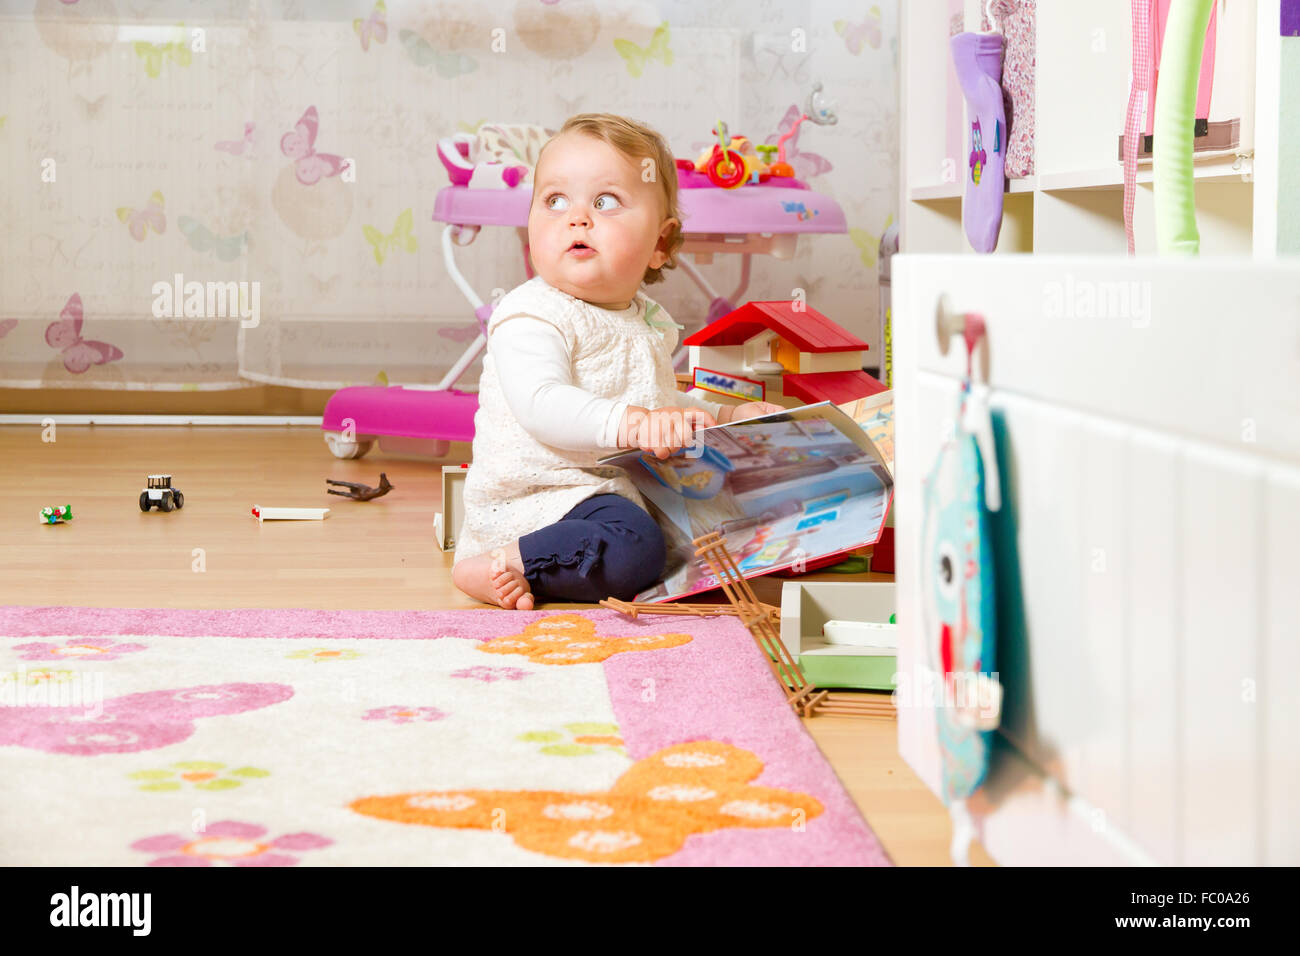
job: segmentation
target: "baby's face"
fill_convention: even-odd
[[[647,268],[659,268],[666,260],[666,241],[676,220],[664,219],[662,192],[656,182],[643,182],[640,165],[601,140],[572,131],[549,142],[535,172],[534,191],[528,226],[530,249],[534,270],[550,285],[586,302],[609,308],[625,308],[633,299]]]

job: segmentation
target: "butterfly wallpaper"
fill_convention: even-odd
[[[661,131],[677,156],[693,158],[715,141],[718,121],[756,145],[772,144],[796,126],[814,82],[820,82],[839,119],[832,127],[803,122],[786,142],[786,157],[799,179],[841,205],[848,232],[802,237],[793,259],[756,261],[746,299],[782,299],[801,287],[814,307],[870,341],[878,319],[876,245],[898,210],[897,0],[892,2],[751,0],[284,0],[32,0],[14,6],[0,35],[0,175],[24,186],[1,192],[0,387],[217,390],[262,383],[326,389],[375,382],[378,369],[393,384],[435,384],[479,333],[477,321],[442,259],[444,223],[433,221],[435,200],[450,179],[436,152],[440,138],[469,133],[492,155],[526,163],[541,142],[524,131],[556,129],[576,111],[625,113]],[[485,301],[525,280],[525,260],[513,227],[487,227],[455,252],[457,265]],[[152,288],[173,283],[258,283],[261,321],[241,330],[239,321],[158,308]],[[680,269],[650,291],[676,321],[692,330],[701,324],[710,302]],[[699,268],[719,288],[735,288],[740,259],[722,254]],[[473,388],[477,366],[461,382]]]

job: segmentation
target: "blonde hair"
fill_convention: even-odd
[[[585,113],[572,116],[564,123],[556,136],[571,132],[581,133],[603,141],[639,165],[647,158],[652,161],[656,181],[659,185],[665,205],[665,218],[678,221],[667,238],[668,259],[658,268],[647,268],[642,280],[643,284],[652,284],[664,280],[664,270],[677,267],[674,257],[682,245],[681,216],[678,206],[678,179],[673,155],[662,135],[653,129],[628,118],[608,113]],[[545,144],[538,156],[538,166],[545,149]]]

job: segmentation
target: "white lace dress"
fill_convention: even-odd
[[[505,400],[491,350],[484,357],[471,465],[464,486],[464,521],[456,542],[455,562],[505,546],[526,534],[555,523],[580,502],[599,494],[616,493],[645,508],[641,497],[623,469],[596,464],[617,449],[575,451],[542,444],[523,428]],[[555,327],[565,339],[571,362],[572,384],[596,396],[648,408],[689,405],[715,412],[719,407],[677,390],[671,358],[678,341],[678,328],[667,313],[640,290],[628,310],[608,311],[570,296],[536,277],[511,290],[498,304],[488,324],[489,337],[499,323],[522,314],[539,317]]]

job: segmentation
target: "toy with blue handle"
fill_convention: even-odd
[[[965,802],[986,779],[992,733],[1000,714],[1001,690],[996,678],[996,619],[994,563],[989,513],[1000,508],[1000,489],[988,410],[970,397],[968,380],[963,386],[954,438],[943,446],[925,483],[922,546],[923,639],[930,668],[938,675],[942,696],[934,702],[942,769],[941,794],[953,817],[953,861],[965,865],[973,828]]]

